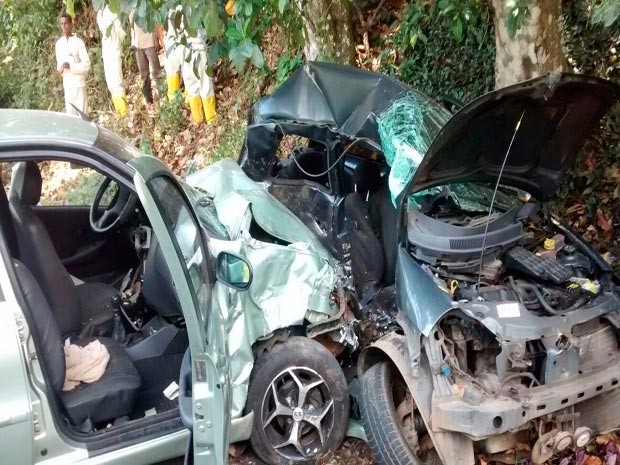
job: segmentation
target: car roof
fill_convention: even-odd
[[[36,110],[0,109],[0,144],[22,141],[26,142],[43,141],[56,141],[71,142],[88,145],[93,145],[99,134],[99,128],[93,123],[82,120],[78,117],[62,113]]]

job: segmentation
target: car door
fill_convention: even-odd
[[[194,462],[197,465],[221,465],[227,463],[230,420],[230,403],[229,360],[227,354],[225,317],[219,306],[222,301],[221,286],[215,281],[213,259],[208,250],[208,239],[181,187],[172,174],[160,161],[153,157],[143,156],[129,163],[136,171],[134,181],[138,195],[159,242],[173,279],[173,283],[183,310],[189,336],[189,352],[186,356],[186,363],[191,366],[191,376],[182,376],[180,383],[180,411],[185,424],[192,429]],[[184,379],[191,379],[188,386]]]

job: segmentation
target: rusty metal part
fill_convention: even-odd
[[[390,333],[377,341],[361,353],[358,363],[358,374],[360,375],[376,361],[388,359],[396,366],[409,390],[426,428],[436,452],[444,464],[459,465],[475,465],[475,460],[472,440],[461,434],[438,430],[432,430],[430,422],[431,404],[433,393],[433,382],[430,367],[426,358],[422,357],[417,377],[414,377],[411,371],[411,362],[406,337],[395,333]]]
[[[552,458],[554,454],[555,450],[555,441],[557,430],[553,430],[549,432],[542,435],[536,442],[532,450],[532,462],[536,465],[542,465]]]

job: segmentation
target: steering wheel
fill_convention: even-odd
[[[90,207],[89,219],[91,228],[96,232],[103,233],[108,231],[125,219],[130,214],[134,207],[136,202],[136,197],[130,190],[117,183],[118,188],[108,207],[104,211],[99,217],[100,204],[104,194],[113,179],[107,177],[101,184],[96,192],[94,200]]]

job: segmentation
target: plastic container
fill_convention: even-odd
[[[588,257],[577,251],[575,245],[567,244],[559,255],[558,260],[565,266],[571,268],[576,275],[580,277],[587,277],[592,273],[593,269],[592,263]]]
[[[551,258],[555,259],[557,257],[557,253],[564,247],[565,243],[565,236],[561,234],[557,234],[550,238],[546,238],[543,243],[543,247],[539,248],[536,255],[546,258]]]

